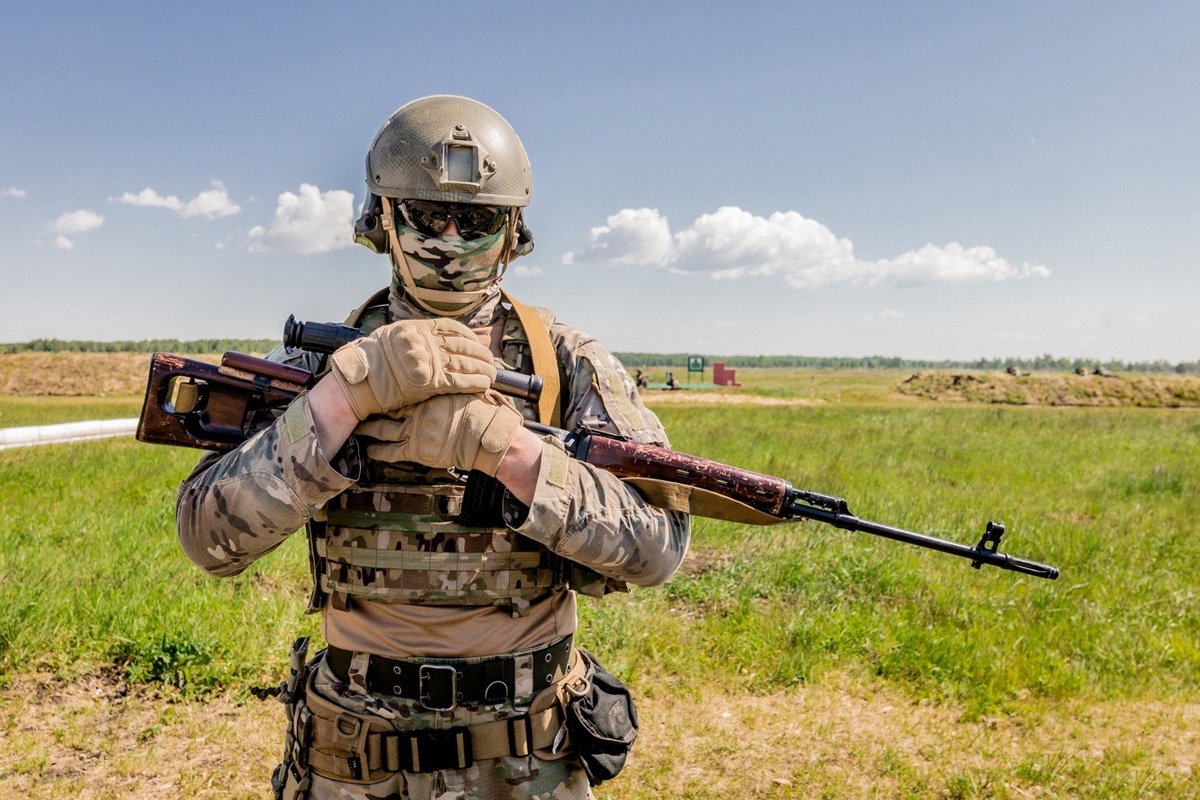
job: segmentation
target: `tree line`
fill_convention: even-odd
[[[28,352],[46,352],[50,353],[67,352],[102,353],[124,352],[147,353],[162,351],[183,354],[210,354],[231,351],[250,353],[267,353],[281,342],[277,339],[209,339],[184,341],[176,339],[165,339],[130,341],[71,341],[55,339],[36,339],[29,342],[0,344],[0,354],[8,354]]]
[[[966,369],[1002,371],[1012,367],[1022,371],[1042,371],[1073,372],[1079,369],[1090,371],[1101,368],[1113,372],[1200,374],[1200,361],[1172,363],[1165,360],[1138,362],[1054,357],[1048,353],[1032,358],[982,358],[970,361],[909,359],[889,356],[833,357],[779,355],[703,356],[709,369],[715,360],[728,367],[852,369]],[[690,358],[701,354],[665,353],[620,352],[615,354],[627,367],[666,367],[686,369]]]
[[[1165,360],[1134,362],[1072,358],[1059,358],[1046,354],[1031,358],[985,358],[969,361],[909,359],[889,356],[829,357],[786,355],[750,355],[718,356],[690,353],[673,353],[619,352],[615,355],[628,367],[667,367],[687,370],[688,357],[703,356],[709,369],[714,361],[721,361],[728,367],[850,369],[955,369],[1004,370],[1011,367],[1024,371],[1046,371],[1067,372],[1101,369],[1115,372],[1200,374],[1200,361],[1172,363]],[[129,341],[89,341],[46,339],[36,339],[28,342],[0,344],[0,354],[31,352],[92,352],[96,353],[129,352],[146,353],[160,351],[184,354],[211,354],[232,351],[252,353],[267,353],[280,343],[277,339],[210,339],[192,340],[164,339]]]

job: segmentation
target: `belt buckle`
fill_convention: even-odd
[[[424,710],[437,711],[452,711],[457,705],[457,670],[453,665],[433,664],[422,664],[419,668],[419,702]],[[440,695],[444,690],[447,704],[443,705],[434,705],[441,697],[434,697],[435,693]]]

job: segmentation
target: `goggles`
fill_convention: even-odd
[[[409,227],[426,236],[439,237],[453,219],[462,238],[468,240],[481,238],[497,233],[508,221],[509,209],[504,207],[470,204],[415,200],[410,199],[397,202],[397,206],[405,222]]]

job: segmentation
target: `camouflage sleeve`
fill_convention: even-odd
[[[675,573],[686,552],[690,534],[690,519],[686,514],[664,510],[649,504],[636,490],[605,470],[569,458],[558,441],[549,438],[543,445],[543,458],[534,500],[526,515],[514,515],[510,521],[516,531],[542,543],[560,555],[584,565],[608,577],[648,586],[662,584]],[[550,328],[566,378],[564,397],[564,427],[572,430],[582,427],[598,432],[619,435],[638,442],[669,446],[665,431],[656,416],[642,404],[634,382],[617,359],[596,341],[560,323]]]
[[[236,449],[222,456],[207,454],[180,486],[176,509],[178,538],[187,556],[207,573],[224,577],[241,573],[255,560],[276,548],[331,498],[356,482],[361,465],[353,436],[331,464],[319,446],[307,396],[302,394],[279,418]]]

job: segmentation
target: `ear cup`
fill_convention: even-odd
[[[362,213],[354,224],[355,241],[378,254],[385,254],[388,250],[388,244],[386,232],[383,228],[379,217],[381,211],[379,200],[374,194],[370,194],[364,204]]]
[[[515,246],[513,247],[512,256],[514,258],[529,254],[534,248],[534,238],[531,230],[526,226],[524,218],[523,210],[519,215],[517,222],[517,233]]]

